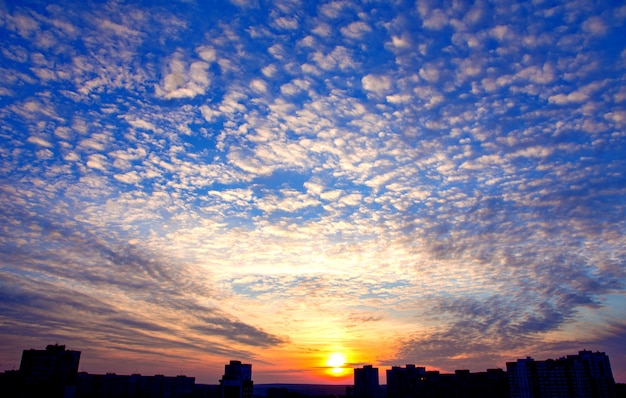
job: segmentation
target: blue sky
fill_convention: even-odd
[[[449,372],[464,367],[478,372],[530,354],[540,360],[588,349],[607,351],[617,380],[626,382],[625,264],[626,124],[626,6],[604,1],[467,2],[463,1],[211,1],[77,2],[4,1],[0,6],[1,53],[0,112],[0,362],[7,370],[19,362],[20,351],[58,341],[83,352],[81,369],[91,372],[187,373],[205,382],[216,382],[229,359],[252,362],[255,381],[327,381],[319,372],[330,353],[344,353],[348,366],[370,363],[382,367],[412,363]]]

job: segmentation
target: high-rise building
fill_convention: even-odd
[[[599,397],[611,397],[615,396],[615,381],[613,376],[609,358],[604,352],[595,352],[583,350],[579,352],[578,356],[568,356],[568,360],[573,360],[581,363],[584,371],[588,376],[590,384],[591,393],[594,398]]]
[[[406,367],[394,366],[386,371],[387,379],[387,395],[390,397],[397,397],[399,398],[420,396],[422,382],[426,380],[427,373],[425,367],[417,367],[413,364],[407,364]]]
[[[375,368],[371,365],[366,365],[362,368],[354,368],[354,397],[361,398],[376,398],[380,396],[380,390],[378,368]]]
[[[45,350],[38,350],[32,349],[23,351],[19,372],[22,379],[24,393],[29,396],[65,397],[72,396],[75,390],[80,358],[80,351],[76,351],[66,350],[64,345],[48,345]]]
[[[602,352],[580,351],[578,355],[570,355],[566,357],[554,360],[536,361],[530,357],[507,363],[507,369],[510,393],[511,398],[532,398],[555,397],[582,398],[615,398],[615,385],[608,356]]]
[[[508,394],[506,375],[502,369],[489,369],[485,372],[472,373],[468,370],[456,370],[454,374],[443,374],[438,371],[431,370],[427,371],[426,368],[409,364],[404,367],[395,366],[387,371],[387,396],[395,398],[447,398],[451,397],[460,398],[506,398]]]
[[[251,364],[244,364],[240,361],[231,360],[229,364],[225,365],[225,372],[220,382],[221,398],[253,398],[253,382],[251,376]]]

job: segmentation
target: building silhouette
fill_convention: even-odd
[[[251,364],[243,364],[239,361],[231,360],[229,364],[225,365],[225,372],[220,382],[221,398],[253,398],[253,382],[251,376]]]
[[[371,365],[366,365],[362,368],[354,368],[354,397],[361,398],[376,398],[380,397],[381,393],[379,382],[379,377],[378,368],[375,368]]]
[[[396,398],[508,398],[508,391],[506,373],[501,369],[491,369],[484,372],[472,373],[468,370],[456,370],[454,374],[443,374],[438,371],[427,371],[425,367],[417,367],[412,364],[408,364],[404,367],[395,366],[387,371],[387,396]]]
[[[370,398],[578,398],[626,398],[626,384],[615,384],[609,358],[604,352],[584,351],[560,358],[537,361],[529,357],[506,363],[507,371],[500,369],[490,369],[485,372],[472,373],[468,370],[458,370],[451,374],[446,374],[409,364],[404,367],[395,366],[386,371],[387,384],[380,386],[378,368],[368,365],[354,369],[354,386],[296,385],[275,384],[259,386],[256,396],[269,398],[324,397],[343,397],[342,391],[336,387],[343,388],[349,397]],[[101,375],[78,372],[81,351],[66,350],[64,345],[47,345],[46,350],[24,349],[19,370],[10,370],[0,374],[0,398],[27,398],[36,397],[69,398],[253,398],[254,384],[252,380],[252,365],[233,360],[225,366],[224,374],[217,385],[195,384],[195,378],[184,376],[143,376],[139,374],[119,375],[112,373]]]
[[[75,394],[78,370],[81,351],[66,350],[64,345],[56,345],[48,345],[45,350],[38,350],[32,349],[23,351],[21,361],[19,372],[21,396],[28,397],[73,397]]]
[[[162,375],[146,376],[140,374],[124,375],[118,375],[114,373],[100,374],[89,374],[83,372],[78,375],[77,389],[76,398],[109,398],[113,397],[122,398],[189,398],[200,396],[197,391],[194,377],[180,376],[166,376]]]
[[[589,398],[612,398],[616,397],[615,384],[608,356],[602,352],[580,351],[578,355],[570,355],[556,360],[550,359],[543,361],[536,361],[530,357],[507,363],[507,369],[510,393],[511,398],[542,398],[546,397]]]
[[[420,396],[419,394],[422,386],[418,384],[426,380],[426,371],[424,367],[417,367],[412,364],[407,364],[406,367],[395,366],[386,371],[387,379],[387,392],[388,396],[399,397],[397,398]]]

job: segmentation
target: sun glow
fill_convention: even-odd
[[[346,368],[346,356],[341,353],[336,352],[330,354],[326,362],[327,368],[328,366],[327,373],[334,377],[340,377],[345,376],[350,373],[350,369]]]
[[[346,359],[344,354],[338,353],[332,353],[327,361],[327,365],[333,368],[343,367],[345,365]]]

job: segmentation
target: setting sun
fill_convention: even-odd
[[[346,356],[341,353],[337,352],[330,354],[326,362],[327,368],[328,366],[327,373],[334,377],[342,377],[350,374],[350,369],[345,367],[346,363]]]
[[[332,353],[327,361],[327,365],[334,368],[339,368],[344,366],[346,361],[345,355],[340,353]]]

